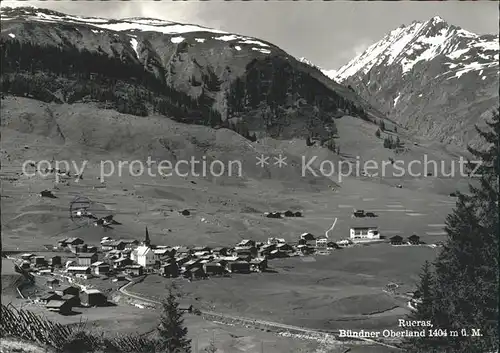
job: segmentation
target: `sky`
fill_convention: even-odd
[[[425,21],[435,16],[440,16],[449,23],[478,34],[498,34],[499,22],[499,9],[496,1],[402,1],[398,2],[376,1],[365,2],[333,1],[224,1],[163,1],[138,0],[129,2],[119,1],[2,1],[1,6],[12,6],[31,5],[40,8],[46,8],[70,14],[114,18],[137,17],[149,17],[185,23],[191,23],[258,38],[271,42],[296,57],[304,57],[325,70],[338,69],[392,30],[402,25],[408,25],[414,20]]]

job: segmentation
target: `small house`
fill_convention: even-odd
[[[66,294],[62,296],[61,299],[62,300],[69,303],[71,307],[76,307],[80,305],[80,299],[78,295],[76,295]]]
[[[336,242],[330,241],[328,242],[327,243],[327,248],[330,249],[339,249],[341,248]]]
[[[309,241],[313,241],[315,240],[315,236],[313,234],[306,232],[304,233],[302,233],[300,237],[301,240]]]
[[[180,312],[184,312],[191,313],[193,310],[193,306],[191,304],[187,303],[180,302],[178,306],[178,310],[182,311]]]
[[[289,210],[288,210],[284,212],[284,216],[287,217],[295,217],[295,213]]]
[[[82,245],[77,245],[73,246],[71,245],[69,246],[72,253],[76,254],[80,253],[84,253],[88,252],[88,245],[86,244],[80,244]]]
[[[110,265],[101,261],[99,261],[94,263],[90,266],[94,269],[94,273],[97,275],[108,275],[110,271]]]
[[[113,261],[113,267],[116,269],[121,269],[134,264],[134,262],[132,259],[128,258],[123,258],[123,257]]]
[[[89,266],[70,266],[66,269],[67,273],[69,273],[75,275],[79,274],[80,275],[90,275],[91,273],[91,267]]]
[[[125,272],[130,275],[135,276],[139,276],[143,275],[143,267],[139,265],[129,265],[124,268]]]
[[[89,266],[93,263],[97,262],[98,258],[98,257],[97,253],[79,253],[75,258],[76,263],[77,261],[78,266]]]
[[[52,292],[48,292],[39,297],[38,299],[41,303],[45,304],[52,300],[60,300],[62,296],[56,293]]]
[[[302,217],[302,213],[300,211],[296,211],[294,214],[295,217]]]
[[[67,243],[66,243],[68,239],[69,238],[65,238],[60,240],[57,242],[58,247],[66,247],[67,245]]]
[[[158,248],[153,250],[154,255],[156,260],[162,260],[164,259],[173,257],[175,253],[175,250],[171,248]]]
[[[216,275],[220,275],[224,274],[225,270],[223,266],[219,263],[214,262],[211,262],[203,264],[203,268],[206,274],[211,276]]]
[[[256,258],[251,260],[250,259],[249,265],[250,263],[250,270],[254,272],[262,272],[266,270],[267,268],[267,259],[263,258]]]
[[[212,249],[212,253],[217,256],[228,256],[229,254],[228,248],[226,247],[216,247]]]
[[[309,255],[313,253],[314,251],[315,250],[311,247],[305,244],[301,245],[299,245],[297,246],[297,250],[301,253],[305,255]]]
[[[289,257],[289,254],[286,252],[281,251],[276,249],[276,250],[271,251],[268,257],[269,259],[280,258],[284,258]]]
[[[277,238],[273,237],[268,239],[267,243],[270,245],[277,245],[286,243],[285,239],[281,238]]]
[[[82,305],[89,307],[98,306],[106,306],[107,304],[107,297],[100,291],[96,289],[86,289],[80,293],[80,298]]]
[[[113,241],[107,241],[103,243],[101,243],[101,248],[103,251],[120,250],[124,250],[126,246],[126,243],[121,240],[115,240]]]
[[[189,269],[196,267],[198,263],[199,265],[200,260],[198,259],[191,259],[183,264],[182,268],[185,270],[191,270]]]
[[[52,198],[56,198],[56,196],[51,192],[53,191],[48,190],[44,190],[40,192],[39,197],[45,197]]]
[[[180,214],[184,216],[188,216],[192,213],[188,210],[186,209],[181,211],[180,210]]]
[[[286,244],[280,244],[276,246],[276,249],[282,252],[293,252],[294,249],[293,248],[290,244],[284,243]]]
[[[248,239],[242,239],[237,245],[237,247],[255,247],[255,241]]]
[[[226,265],[228,272],[233,273],[249,273],[250,271],[250,265],[248,262],[242,261],[239,261],[235,262],[230,262]]]
[[[66,287],[61,287],[60,289],[55,291],[55,293],[59,295],[61,297],[68,294],[73,295],[78,295],[79,293],[79,288],[74,286],[64,286]]]
[[[161,265],[160,270],[160,275],[164,276],[165,277],[173,278],[178,277],[179,273],[179,268],[176,262],[172,260],[172,262],[165,264]]]
[[[323,236],[316,239],[316,249],[326,249],[327,247],[328,239],[324,236]]]
[[[74,238],[67,238],[65,242],[66,246],[70,245],[75,246],[84,244],[84,240],[81,240],[83,239],[76,237],[72,237]]]
[[[59,314],[66,315],[71,313],[72,311],[72,307],[70,302],[67,302],[63,300],[50,300],[45,306],[49,311],[58,312]]]
[[[36,257],[32,257],[31,260],[34,266],[37,267],[43,267],[47,265],[47,263],[44,257],[45,256],[34,256]]]
[[[35,257],[35,254],[29,253],[25,253],[25,254],[20,255],[21,259],[28,261],[32,261],[30,260]]]
[[[203,266],[198,265],[194,267],[192,267],[184,271],[183,276],[192,280],[195,279],[206,278],[207,275],[206,274],[202,267]]]
[[[62,264],[61,257],[57,255],[53,256],[48,259],[48,264],[52,266],[60,266]]]
[[[402,245],[403,243],[403,238],[397,234],[389,239],[391,245]]]
[[[412,245],[418,245],[422,242],[420,242],[420,237],[415,234],[414,234],[409,237],[408,238],[408,242]]]
[[[176,250],[176,255],[190,255],[192,254],[192,250],[186,247],[178,247]]]

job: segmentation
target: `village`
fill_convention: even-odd
[[[139,277],[146,275],[157,275],[169,278],[183,278],[189,281],[207,279],[214,276],[224,276],[229,277],[233,274],[264,273],[269,270],[269,260],[300,256],[329,255],[334,251],[357,245],[385,242],[395,246],[424,244],[416,234],[411,236],[405,241],[399,234],[386,240],[373,224],[368,226],[364,217],[373,218],[362,210],[355,210],[352,215],[353,221],[348,238],[337,241],[330,240],[327,235],[316,236],[307,232],[300,235],[296,242],[289,243],[283,238],[268,238],[267,242],[259,242],[249,239],[242,240],[233,246],[221,246],[217,247],[199,246],[188,247],[182,246],[155,245],[151,243],[148,229],[146,226],[144,239],[140,241],[135,239],[113,239],[109,237],[103,237],[98,245],[87,244],[83,239],[77,237],[60,239],[52,248],[50,256],[43,256],[32,253],[22,254],[11,258],[15,262],[16,270],[41,278],[48,290],[34,298],[35,303],[44,305],[46,309],[65,315],[72,313],[75,307],[95,307],[111,305],[105,293],[96,288],[101,285],[89,282],[93,279],[109,280],[113,283],[128,283]],[[265,217],[276,218],[281,217],[281,212],[265,213]],[[286,217],[302,217],[301,213],[285,213]]]

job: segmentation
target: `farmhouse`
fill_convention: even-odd
[[[187,303],[179,303],[178,309],[181,311],[188,312],[192,312],[193,308],[193,306],[191,304]]]
[[[316,239],[316,248],[319,249],[325,249],[327,248],[328,238],[325,237],[327,236],[321,236]]]
[[[257,248],[254,246],[244,246],[240,247],[236,247],[234,250],[234,255],[241,258],[249,259],[256,256],[257,254]]]
[[[89,266],[93,263],[94,263],[98,260],[98,256],[97,253],[79,253],[75,258],[78,265],[79,266]]]
[[[65,286],[67,287],[62,287],[58,290],[55,293],[62,297],[63,296],[68,294],[73,295],[78,295],[80,289],[74,286]]]
[[[120,269],[133,264],[134,262],[132,259],[128,258],[123,258],[123,257],[113,261],[113,267],[116,269]]]
[[[212,249],[212,253],[217,256],[226,256],[230,253],[229,252],[227,247],[216,247]]]
[[[49,301],[56,300],[60,300],[62,296],[57,294],[58,293],[50,292],[44,294],[38,298],[39,301],[44,304],[48,303]]]
[[[301,234],[300,239],[307,241],[314,241],[315,239],[314,235],[310,233],[306,232]]]
[[[31,258],[35,257],[35,254],[30,253],[26,253],[19,256],[24,260],[31,261]]]
[[[396,235],[390,238],[390,244],[393,245],[402,245],[403,243],[403,238],[401,236],[397,235]]]
[[[184,271],[183,276],[192,280],[192,279],[199,278],[206,278],[206,274],[202,267],[203,266],[198,265],[196,266],[191,268]]]
[[[96,262],[92,263],[91,267],[94,268],[94,273],[97,275],[107,275],[110,271],[110,265],[101,261]]]
[[[118,250],[124,250],[126,245],[126,243],[121,240],[116,240],[114,241],[109,241],[102,243],[101,244],[101,248],[103,251]]]
[[[256,272],[262,272],[266,270],[267,268],[267,259],[263,258],[256,258],[251,260],[250,261],[250,270]]]
[[[408,238],[408,242],[412,245],[417,245],[421,244],[420,239],[420,237],[415,234],[414,234],[409,237]]]
[[[248,239],[243,239],[236,245],[239,247],[255,247],[255,241]]]
[[[250,265],[248,262],[242,261],[239,261],[235,262],[230,262],[226,265],[228,272],[235,273],[249,273],[250,271]]]
[[[363,240],[380,239],[380,234],[377,226],[373,225],[361,221],[353,224],[350,228],[350,239],[355,240]]]
[[[87,306],[106,306],[107,304],[107,298],[103,293],[96,289],[88,289],[86,290],[85,290],[80,293],[80,297],[82,305]]]
[[[72,307],[70,302],[67,302],[63,300],[52,300],[47,303],[45,307],[50,311],[58,312],[59,313],[64,315],[69,314],[72,312]]]
[[[281,238],[276,238],[272,237],[274,238],[268,238],[268,242],[266,242],[270,245],[277,245],[286,243],[285,239]]]
[[[31,260],[35,267],[42,267],[47,265],[47,263],[44,257],[42,256],[36,256],[32,258],[31,259]]]
[[[225,271],[224,267],[219,263],[208,262],[210,263],[204,263],[203,268],[204,270],[207,275],[222,275]]]
[[[90,275],[91,273],[91,267],[89,266],[69,266],[66,271],[71,274],[78,275],[76,274],[85,275]]]
[[[143,267],[139,265],[130,265],[125,267],[125,272],[130,275],[135,276],[141,276],[143,273]]]
[[[286,244],[281,244],[277,245],[276,249],[279,251],[284,252],[292,252],[294,250],[292,246],[289,244],[284,243]]]
[[[81,240],[83,239],[76,237],[72,237],[74,238],[70,238],[66,239],[65,244],[66,246],[71,245],[73,246],[80,245],[84,244],[84,240]]]
[[[61,257],[57,255],[55,255],[48,259],[48,264],[52,266],[60,266],[61,264]]]
[[[312,254],[314,251],[314,249],[313,248],[309,246],[304,244],[305,245],[298,245],[297,248],[298,251],[303,254],[306,255]]]
[[[65,294],[67,295],[63,295],[61,299],[62,300],[68,303],[71,307],[75,307],[80,305],[80,299],[77,295]]]
[[[160,268],[160,275],[164,276],[165,277],[177,277],[179,274],[179,268],[177,264],[177,263],[172,261],[171,263],[163,264]]]

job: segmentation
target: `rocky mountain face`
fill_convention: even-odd
[[[273,44],[258,39],[198,26],[148,18],[131,18],[118,20],[73,16],[49,10],[24,7],[16,8],[1,7],[2,92],[33,98],[47,102],[70,103],[90,101],[101,103],[103,107],[115,109],[123,113],[145,116],[153,113],[165,115],[181,122],[231,128],[249,139],[254,139],[258,136],[285,137],[320,136],[324,141],[335,134],[335,118],[348,114],[367,120],[382,119],[382,115],[354,92],[328,78],[319,69],[300,62]]]
[[[344,66],[332,74],[333,79],[346,85],[351,85],[357,93],[364,97],[394,120],[414,132],[445,143],[463,147],[469,144],[477,146],[480,141],[474,127],[475,124],[482,125],[493,109],[498,107],[499,79],[499,35],[478,35],[447,23],[441,17],[435,17],[425,22],[414,22],[407,26],[402,26],[394,30]]]

